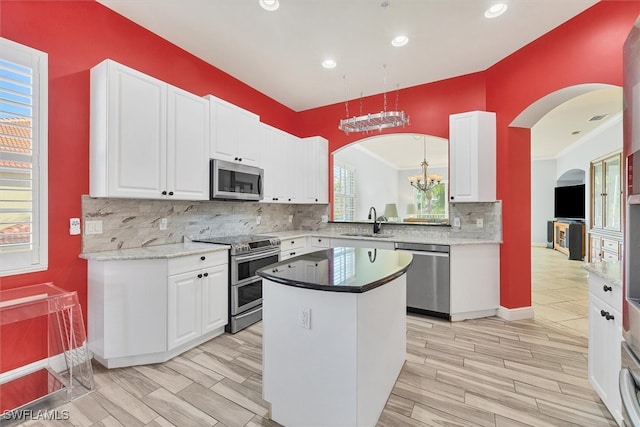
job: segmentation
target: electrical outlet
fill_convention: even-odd
[[[453,222],[453,226],[455,227],[459,227],[461,226],[460,219],[459,217],[454,217]]]
[[[96,221],[85,221],[85,235],[96,234],[102,234],[103,230],[102,229],[102,221],[98,220],[94,220]]]
[[[300,316],[300,326],[305,329],[311,329],[311,309],[306,307],[301,309]]]
[[[72,235],[78,235],[81,233],[80,226],[80,219],[78,218],[70,218],[69,222],[70,224],[69,234]]]
[[[162,230],[166,230],[167,228],[168,223],[168,219],[166,218],[161,218],[159,222],[159,229]]]
[[[476,220],[476,224],[477,228],[483,228],[483,220],[482,218],[479,218]]]
[[[328,223],[328,215],[322,215],[321,218],[322,223]]]
[[[289,223],[292,223],[293,219],[293,215],[289,215],[288,220]]]
[[[261,216],[259,215],[257,216],[256,217],[256,225],[260,225],[261,223]]]

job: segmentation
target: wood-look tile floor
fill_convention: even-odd
[[[545,249],[533,248],[534,309],[549,307],[543,314],[527,320],[507,322],[495,317],[454,323],[416,315],[407,315],[407,359],[377,426],[616,426],[587,380],[587,340],[584,328],[568,321],[577,319],[549,314],[556,310],[571,313],[573,308],[556,304],[567,303],[581,306],[587,277],[576,263]],[[267,404],[261,399],[261,323],[233,335],[224,334],[163,364],[108,370],[95,364],[96,390],[58,408],[69,410],[69,421],[25,423],[36,426],[210,426],[278,426],[267,418]]]

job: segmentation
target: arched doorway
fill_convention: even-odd
[[[579,280],[581,276],[586,279],[586,272],[580,268],[583,261],[569,261],[565,255],[553,252],[554,243],[553,224],[555,218],[554,201],[555,188],[570,185],[586,184],[584,218],[576,218],[577,222],[585,222],[584,242],[588,241],[590,179],[589,174],[591,161],[601,156],[622,148],[622,93],[620,87],[604,84],[585,84],[562,89],[547,95],[532,104],[513,120],[510,126],[531,129],[531,233],[532,255],[531,299],[534,316],[560,324],[585,335],[588,329],[588,297],[585,289],[579,290],[571,280]],[[537,284],[544,280],[548,284],[549,292],[537,293]],[[561,147],[551,147],[556,151],[545,151],[537,145],[558,143]],[[544,268],[537,269],[541,254],[547,258],[544,262],[556,262],[552,265],[546,264]],[[539,129],[550,126],[545,122],[555,122],[558,129]],[[613,102],[614,108],[606,102]],[[600,96],[601,104],[596,103]]]

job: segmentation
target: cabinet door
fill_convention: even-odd
[[[603,170],[603,162],[592,164],[591,172],[592,174],[592,207],[591,224],[592,228],[602,228],[604,223],[603,214],[604,181]]]
[[[183,200],[209,200],[209,103],[206,99],[199,97],[175,87],[170,86],[168,94],[168,123],[167,166],[167,190],[168,198]]]
[[[326,139],[319,137],[312,137],[301,140],[303,144],[303,158],[304,166],[302,175],[305,180],[304,186],[303,199],[303,203],[328,203],[328,143]]]
[[[239,108],[235,110],[235,124],[237,131],[236,135],[238,155],[242,164],[261,166],[258,161],[262,142],[259,137],[260,135],[260,126],[259,117],[254,114]]]
[[[305,145],[303,140],[293,135],[287,135],[289,150],[284,155],[286,159],[287,180],[289,189],[288,194],[288,201],[291,203],[306,203],[305,198],[305,188],[307,181],[306,175],[311,172],[305,169],[308,164],[304,161],[305,153]]]
[[[267,125],[261,124],[261,147],[260,163],[264,170],[264,197],[262,201],[266,203],[282,203],[286,201],[286,173],[284,153],[285,147],[285,133],[277,129]]]
[[[259,147],[259,117],[256,115],[227,102],[209,95],[207,98],[210,102],[211,114],[211,155],[216,158],[228,161],[252,165],[256,165],[260,154]]]
[[[199,337],[202,331],[201,296],[202,279],[198,277],[200,271],[194,271],[181,274],[170,276],[168,282],[168,350],[173,349],[194,339]]]
[[[620,343],[622,338],[620,314],[592,294],[590,294],[589,341],[588,374],[590,382],[614,417],[619,420],[621,415],[621,405],[618,388],[618,375],[621,365]],[[604,313],[614,317],[608,319],[602,314]]]
[[[620,156],[617,155],[604,161],[605,187],[605,221],[605,228],[618,231],[621,229],[621,210],[622,204],[621,171],[621,165]]]
[[[212,157],[227,161],[237,161],[238,157],[236,136],[235,115],[234,106],[214,97],[207,97],[210,101],[210,113],[211,119],[210,123],[211,141],[210,151]]]
[[[450,199],[454,202],[476,202],[495,201],[496,195],[496,140],[495,113],[479,111],[450,115]]]
[[[166,132],[167,84],[136,71],[110,61],[108,65],[108,93],[107,134],[108,178],[108,194],[103,195],[111,197],[160,198],[166,183]]]
[[[202,289],[202,333],[204,334],[223,326],[228,323],[228,267],[226,264],[203,270]]]

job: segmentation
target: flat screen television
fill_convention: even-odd
[[[560,187],[555,187],[554,206],[554,216],[558,219],[574,219],[585,220],[585,184],[581,185],[577,185]]]

